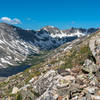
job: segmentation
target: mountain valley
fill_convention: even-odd
[[[4,60],[0,59],[2,65],[5,65],[5,67],[1,66],[1,71],[0,73],[2,76],[9,77],[3,80],[5,81],[0,81],[0,100],[99,100],[100,98],[100,93],[99,95],[100,89],[100,83],[99,85],[100,79],[99,77],[100,73],[99,63],[100,57],[99,53],[100,51],[100,40],[99,42],[100,36],[100,30],[98,29],[94,29],[92,28],[87,30],[78,28],[70,28],[72,29],[62,31],[52,26],[48,26],[44,27],[38,31],[28,30],[24,30],[17,27],[6,24],[2,23],[4,24],[0,24],[1,44],[0,43],[1,57]],[[13,67],[17,65],[21,65],[16,67],[17,68],[22,67],[20,66],[30,65],[30,66],[16,73],[12,74],[11,73],[7,76],[3,73],[5,69],[9,68],[8,64],[12,63],[13,65],[9,67],[14,70]],[[9,73],[10,70],[5,70],[6,73]],[[6,59],[9,58],[8,56],[12,57],[12,59]],[[8,60],[10,63],[7,63]],[[16,60],[17,57],[17,62]]]
[[[63,30],[63,31],[58,29],[58,28],[51,26],[46,26],[39,30],[40,31],[28,30],[24,30],[18,27],[11,25],[3,23],[0,23],[0,68],[6,68],[10,66],[18,66],[22,63],[25,62],[26,58],[28,59],[28,56],[33,55],[38,55],[44,52],[52,50],[58,47],[67,42],[71,42],[73,40],[78,38],[79,37],[86,36],[84,35],[90,34],[98,30],[94,28],[92,28],[88,29],[88,30],[80,28],[72,28],[67,30]],[[30,66],[30,63],[29,64]]]

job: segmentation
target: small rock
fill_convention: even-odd
[[[41,96],[48,88],[49,90],[49,88],[51,85],[53,81],[55,76],[57,75],[56,71],[52,70],[49,71],[38,79],[38,80],[35,81],[34,86],[34,91],[40,94]]]
[[[59,84],[56,85],[59,87],[63,87],[69,85],[69,83],[75,81],[75,77],[70,75],[63,77],[60,78],[59,76]]]
[[[56,99],[58,100],[62,100],[63,98],[64,97],[60,96]]]
[[[89,93],[87,93],[86,96],[87,100],[95,100],[91,98],[91,94]]]
[[[62,76],[70,75],[70,72],[62,68],[59,68],[58,71],[58,73]]]
[[[45,92],[44,94],[40,96],[37,100],[59,100],[61,99],[57,99],[59,97],[55,98],[57,97],[54,97],[51,92]],[[31,100],[35,100],[37,99],[33,99]]]
[[[80,67],[76,67],[72,69],[72,72],[74,73],[78,73],[82,70],[81,69]]]
[[[94,77],[90,82],[90,84],[94,86],[98,84],[98,82],[97,77]]]
[[[92,72],[92,73],[97,72],[99,68],[98,65],[94,64],[95,63],[88,59],[86,60],[85,61],[83,65],[82,70],[89,73]]]
[[[100,100],[100,96],[95,95],[91,95],[92,100]]]
[[[95,87],[87,87],[86,89],[90,94],[94,94],[95,92]]]
[[[34,79],[33,77],[30,81],[29,79],[29,83],[31,83],[35,80]]]
[[[16,87],[14,87],[12,91],[12,94],[15,94],[20,90]]]
[[[100,89],[97,93],[98,96],[100,96]]]
[[[79,99],[77,100],[87,100],[87,98],[85,97],[83,97]]]
[[[68,80],[72,81],[75,80],[75,77],[70,75],[69,75],[65,77],[66,79],[66,80],[70,81]]]

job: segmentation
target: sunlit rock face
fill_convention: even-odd
[[[90,51],[91,49],[92,53],[96,60],[96,63],[100,65],[100,32],[97,33],[99,34],[97,34],[93,37],[91,39],[89,43]]]

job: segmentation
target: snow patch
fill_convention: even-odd
[[[14,65],[13,64],[3,58],[1,58],[1,62],[4,63],[6,63],[10,65]]]

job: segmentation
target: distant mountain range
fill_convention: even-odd
[[[97,31],[99,29],[92,28],[88,29],[78,28],[73,28],[66,30],[61,30],[55,27],[51,26],[46,26],[41,29],[37,31],[31,30],[25,30],[15,26],[3,23],[0,23],[0,68],[5,68],[9,66],[14,66],[19,64],[16,62],[21,62],[25,60],[26,59],[28,55],[35,54],[39,54],[40,51],[45,50],[51,50],[56,48],[67,42],[71,42],[73,40],[83,36],[88,35],[92,33]]]

